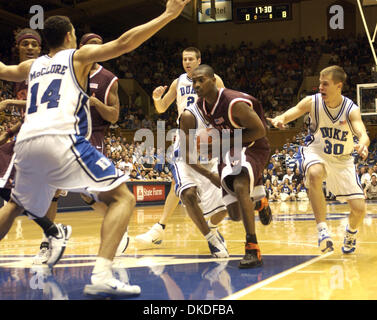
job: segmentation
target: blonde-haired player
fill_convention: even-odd
[[[266,118],[276,127],[282,129],[288,123],[308,113],[310,117],[310,138],[305,147],[300,150],[302,158],[301,167],[305,176],[305,183],[308,188],[308,195],[315,217],[319,234],[319,247],[322,252],[333,251],[333,243],[326,222],[326,204],[322,189],[322,183],[325,179],[328,189],[339,199],[346,199],[351,209],[344,237],[344,243],[342,249],[343,253],[351,253],[355,251],[357,230],[366,212],[364,193],[357,175],[352,154],[354,150],[365,160],[368,155],[368,148],[370,141],[360,115],[360,109],[348,98],[342,95],[342,89],[346,82],[347,76],[343,69],[338,66],[330,66],[321,71],[319,81],[319,93],[302,99],[295,107],[291,108],[284,113],[272,119]],[[353,136],[358,137],[358,144],[354,144]]]

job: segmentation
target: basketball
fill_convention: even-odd
[[[198,131],[197,138],[197,148],[198,152],[200,150],[200,146],[206,144],[204,145],[208,145],[212,144],[213,139],[213,135],[216,135],[212,132],[217,130],[213,128],[205,128],[207,129],[202,129]]]

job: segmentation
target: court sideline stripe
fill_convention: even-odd
[[[269,278],[251,286],[235,293],[226,297],[220,300],[235,300],[239,299],[248,294],[261,288],[262,287],[267,285],[277,280],[297,271],[310,265],[321,260],[326,258],[334,253],[333,251],[328,253],[327,253],[312,259],[299,265],[289,269],[276,275]]]

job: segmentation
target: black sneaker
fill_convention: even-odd
[[[239,268],[244,269],[249,268],[253,268],[258,267],[263,265],[263,261],[261,257],[260,250],[258,245],[253,243],[247,243],[245,247],[245,255],[242,259],[239,264]]]
[[[269,206],[268,198],[266,197],[264,197],[264,198],[258,201],[256,201],[255,206],[255,210],[257,210],[259,215],[259,218],[262,224],[264,225],[268,225],[271,223],[272,219],[272,212],[270,207]]]

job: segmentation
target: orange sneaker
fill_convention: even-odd
[[[263,262],[258,244],[252,243],[246,243],[245,248],[245,255],[242,259],[239,264],[239,268],[243,269],[247,268],[251,268],[258,267],[263,265]]]
[[[266,197],[263,198],[255,203],[255,210],[257,210],[259,215],[259,218],[262,224],[264,225],[268,225],[271,223],[272,219],[272,212],[270,207],[269,206],[268,198]]]

